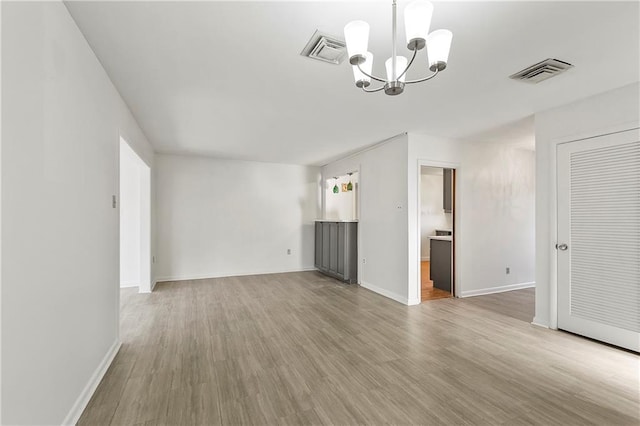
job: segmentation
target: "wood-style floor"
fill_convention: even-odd
[[[451,293],[434,287],[433,282],[430,278],[430,261],[421,261],[421,301],[435,300],[439,299],[452,297]]]
[[[78,423],[84,425],[301,424],[376,424],[573,425],[639,425],[639,356],[563,332],[547,330],[529,324],[534,292],[527,290],[466,299],[449,298],[408,307],[354,285],[348,286],[314,272],[241,277],[159,284],[153,294],[138,294],[128,288],[122,291],[122,338],[123,346]]]

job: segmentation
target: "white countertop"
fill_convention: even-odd
[[[452,236],[430,236],[427,238],[431,239],[436,240],[448,241],[452,241]]]
[[[323,219],[317,219],[314,221],[319,222],[335,222],[333,223],[340,222],[351,223],[358,222],[358,220],[341,220]]]

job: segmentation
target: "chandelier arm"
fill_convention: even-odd
[[[433,74],[424,78],[415,80],[407,81],[405,81],[405,84],[411,84],[423,82],[432,79],[440,72],[436,69]]]
[[[384,86],[382,86],[376,89],[368,90],[363,86],[362,89],[364,92],[369,93],[373,93],[378,92],[384,89]]]
[[[411,66],[415,59],[417,54],[417,49],[414,49],[413,51],[413,55],[410,61],[407,65],[403,72],[399,75],[397,76],[396,81],[399,81],[406,73]]]
[[[357,66],[361,73],[370,78],[377,81],[384,83],[388,82],[387,81],[374,76],[369,74],[363,70],[360,66],[360,64],[357,64]]]

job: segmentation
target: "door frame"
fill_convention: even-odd
[[[417,259],[409,259],[409,264],[414,263],[413,271],[408,271],[417,277],[417,293],[415,300],[419,300],[418,304],[422,303],[421,298],[421,167],[445,168],[454,170],[453,183],[453,235],[452,242],[453,246],[452,250],[453,254],[452,263],[452,297],[458,297],[462,292],[462,281],[460,278],[460,264],[459,260],[461,256],[460,242],[462,238],[461,231],[460,211],[461,203],[461,192],[459,186],[461,171],[460,163],[447,162],[425,159],[417,159],[417,203],[416,209],[417,229]]]
[[[140,235],[140,255],[138,269],[139,276],[138,293],[152,293],[152,274],[151,267],[152,263],[151,246],[152,233],[151,228],[151,168],[136,151],[125,136],[121,134],[119,139],[118,152],[118,193],[117,200],[118,222],[118,236],[119,234],[121,225],[120,220],[120,213],[122,206],[122,198],[120,192],[121,166],[122,162],[121,151],[123,144],[134,154],[138,169],[139,169],[138,182],[140,189],[139,205],[140,211],[139,215]],[[120,260],[121,240],[119,235],[118,240],[118,248],[119,274],[121,269]]]
[[[559,145],[590,139],[633,130],[640,129],[640,123],[634,121],[607,127],[596,131],[582,132],[568,136],[552,139],[549,151],[551,168],[550,169],[550,192],[549,203],[550,213],[548,241],[549,245],[548,249],[549,275],[549,292],[548,296],[549,308],[549,329],[558,330],[558,273],[557,252],[554,245],[558,243],[558,175],[557,173],[558,161],[557,153]],[[540,319],[534,317],[533,324],[539,324]],[[535,250],[539,250],[538,246]],[[536,280],[540,279],[536,276]]]

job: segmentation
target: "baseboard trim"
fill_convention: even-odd
[[[161,277],[157,278],[155,283],[164,282],[210,279],[217,278],[234,277],[258,275],[266,275],[286,273],[315,271],[316,267],[304,267],[306,268],[298,269],[271,271],[239,273],[215,274],[190,275]]]
[[[364,282],[360,282],[360,286],[371,291],[405,305],[410,305],[409,300],[402,296],[390,291],[372,284]]]
[[[130,281],[120,282],[120,288],[125,288],[136,287],[140,286],[138,282]]]
[[[537,327],[544,328],[544,329],[548,329],[550,328],[546,325],[539,323],[534,320],[534,321],[531,322],[531,324]]]
[[[91,377],[62,423],[62,425],[75,425],[78,421],[83,412],[101,381],[118,352],[121,346],[121,342],[117,339],[109,349]]]
[[[510,291],[524,289],[528,288],[535,287],[535,282],[527,282],[525,283],[520,283],[502,286],[475,290],[463,291],[461,292],[460,297],[470,297],[475,296],[492,294]]]
[[[545,324],[541,321],[534,317],[533,321],[531,323],[532,325],[543,328],[549,329],[550,327],[546,324]]]
[[[413,306],[421,304],[421,300],[416,298],[412,299],[409,299],[407,305],[409,306]]]

